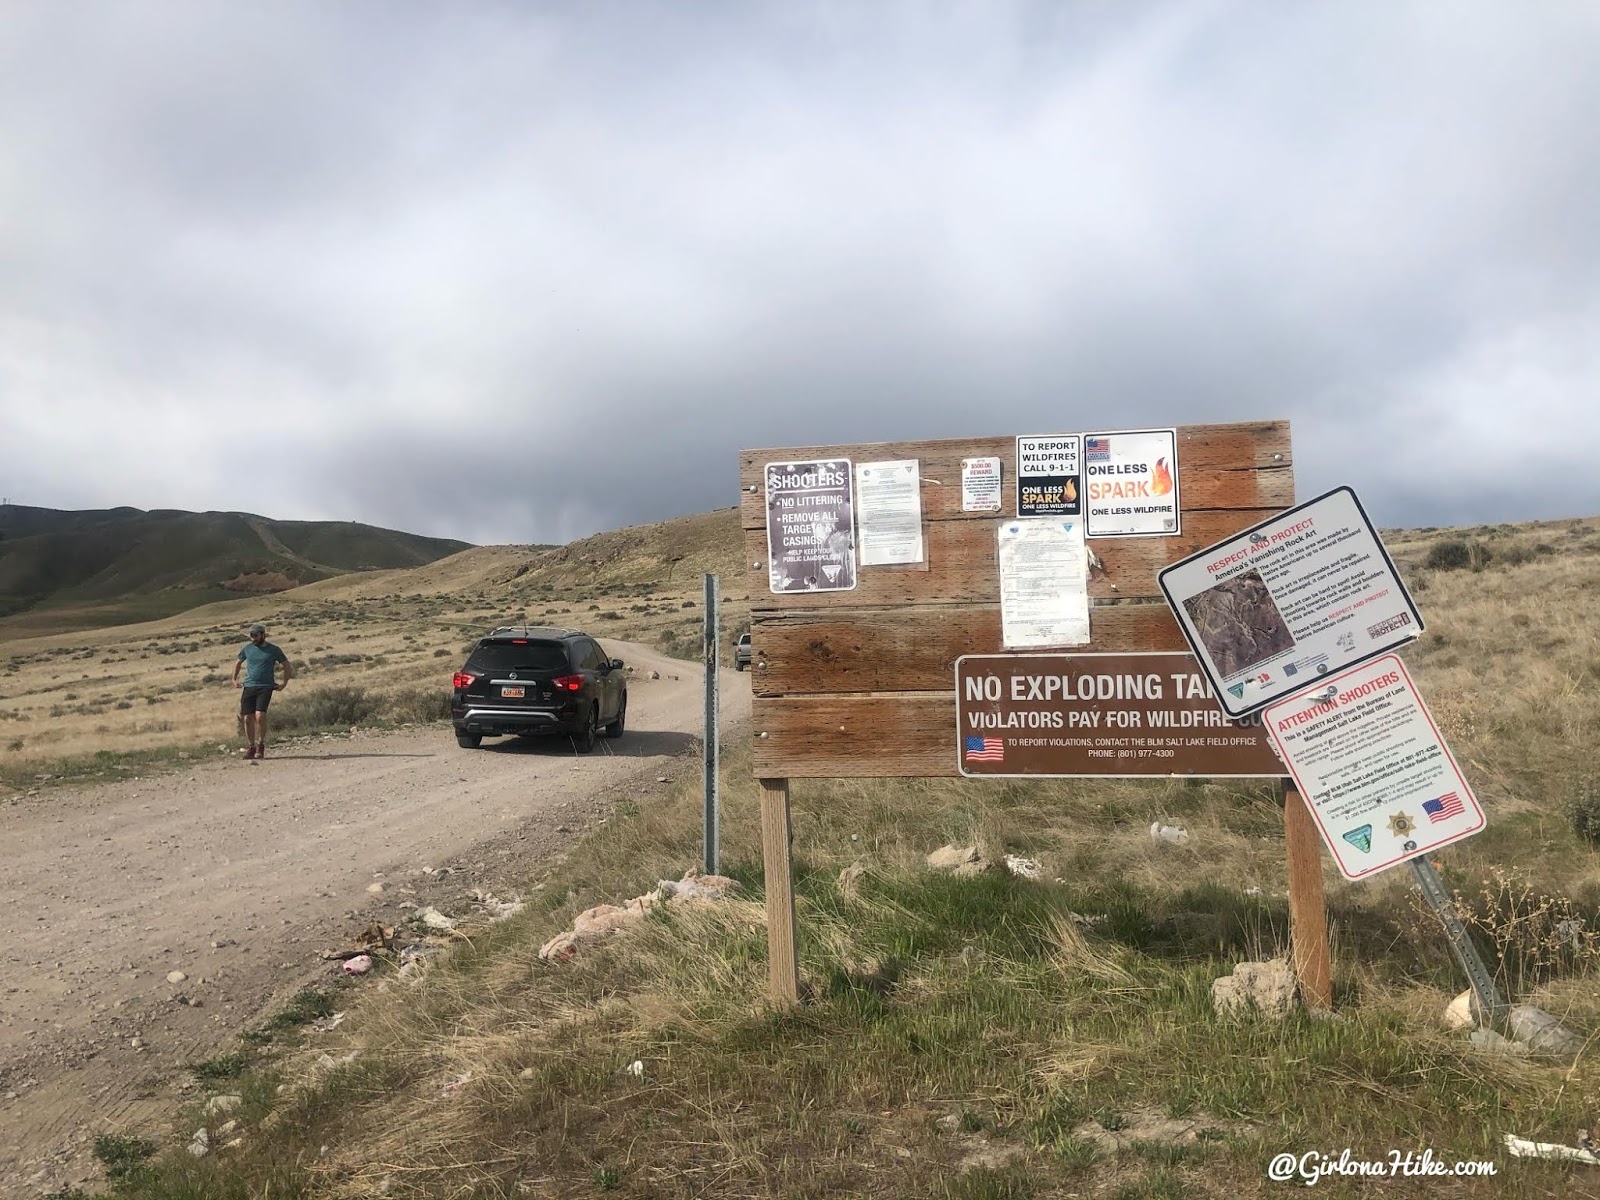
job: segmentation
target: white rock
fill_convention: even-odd
[[[981,867],[983,860],[976,846],[958,847],[948,844],[926,855],[926,864],[931,870],[963,873],[964,868]]]
[[[238,1128],[239,1122],[236,1120],[229,1120],[217,1128],[214,1135],[219,1139],[224,1138],[230,1135]]]
[[[1185,844],[1190,839],[1187,830],[1180,826],[1173,826],[1165,825],[1160,822],[1154,822],[1150,829],[1152,839],[1169,842],[1175,844]]]
[[[1571,1063],[1585,1047],[1584,1039],[1560,1023],[1554,1016],[1533,1005],[1515,1005],[1509,1011],[1506,1024],[1508,1031],[1515,1040],[1535,1054],[1554,1058]]]
[[[375,882],[367,887],[367,892],[371,894],[378,895],[384,894],[384,884]]]
[[[1040,879],[1042,872],[1039,865],[1035,860],[1007,854],[1004,861],[1011,874],[1018,877],[1029,879]]]
[[[206,1115],[210,1116],[228,1113],[238,1108],[242,1102],[242,1096],[235,1094],[220,1094],[211,1098],[207,1103],[204,1110]]]
[[[1475,1027],[1477,1023],[1473,1014],[1473,994],[1469,988],[1454,998],[1444,1010],[1443,1018],[1446,1028],[1452,1031],[1459,1031]]]
[[[166,978],[168,983],[175,984],[184,982],[189,978],[184,972],[177,970],[173,970],[167,974]]]
[[[437,911],[434,907],[430,906],[421,910],[416,914],[428,928],[442,930],[449,930],[454,928],[455,924],[454,920]]]
[[[1215,979],[1212,989],[1213,1004],[1217,1012],[1224,1015],[1243,1015],[1253,1011],[1272,1017],[1283,1018],[1293,1009],[1296,1000],[1297,982],[1293,969],[1285,960],[1276,959],[1265,962],[1243,962],[1237,965],[1232,976]]]
[[[193,1157],[200,1158],[205,1157],[210,1151],[209,1135],[203,1127],[196,1132],[187,1150]]]

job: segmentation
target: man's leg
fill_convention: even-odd
[[[256,712],[256,758],[264,757],[264,745],[267,710],[263,707]]]

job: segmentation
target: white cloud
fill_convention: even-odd
[[[1291,416],[1303,493],[1353,482],[1390,523],[1549,516],[1597,508],[1590,484],[1511,469],[1469,477],[1496,445],[1538,459],[1596,439],[1593,340],[1600,269],[1600,18],[1591,6],[1265,4],[1027,5],[462,6],[153,4],[27,6],[0,18],[0,491],[37,504],[249,508],[279,516],[333,516],[482,539],[546,540],[735,502],[733,452],[746,446]],[[273,449],[275,471],[241,488],[238,447],[259,436]],[[1403,440],[1425,430],[1431,453],[1411,455]]]

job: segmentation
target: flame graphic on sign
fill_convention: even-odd
[[[1150,490],[1153,495],[1165,495],[1173,492],[1173,477],[1164,457],[1158,459],[1153,469]]]

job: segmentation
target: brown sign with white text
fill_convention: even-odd
[[[956,660],[958,766],[962,774],[972,776],[1131,776],[1282,777],[1286,772],[1259,723],[1238,722],[1221,712],[1193,653],[967,655]]]

